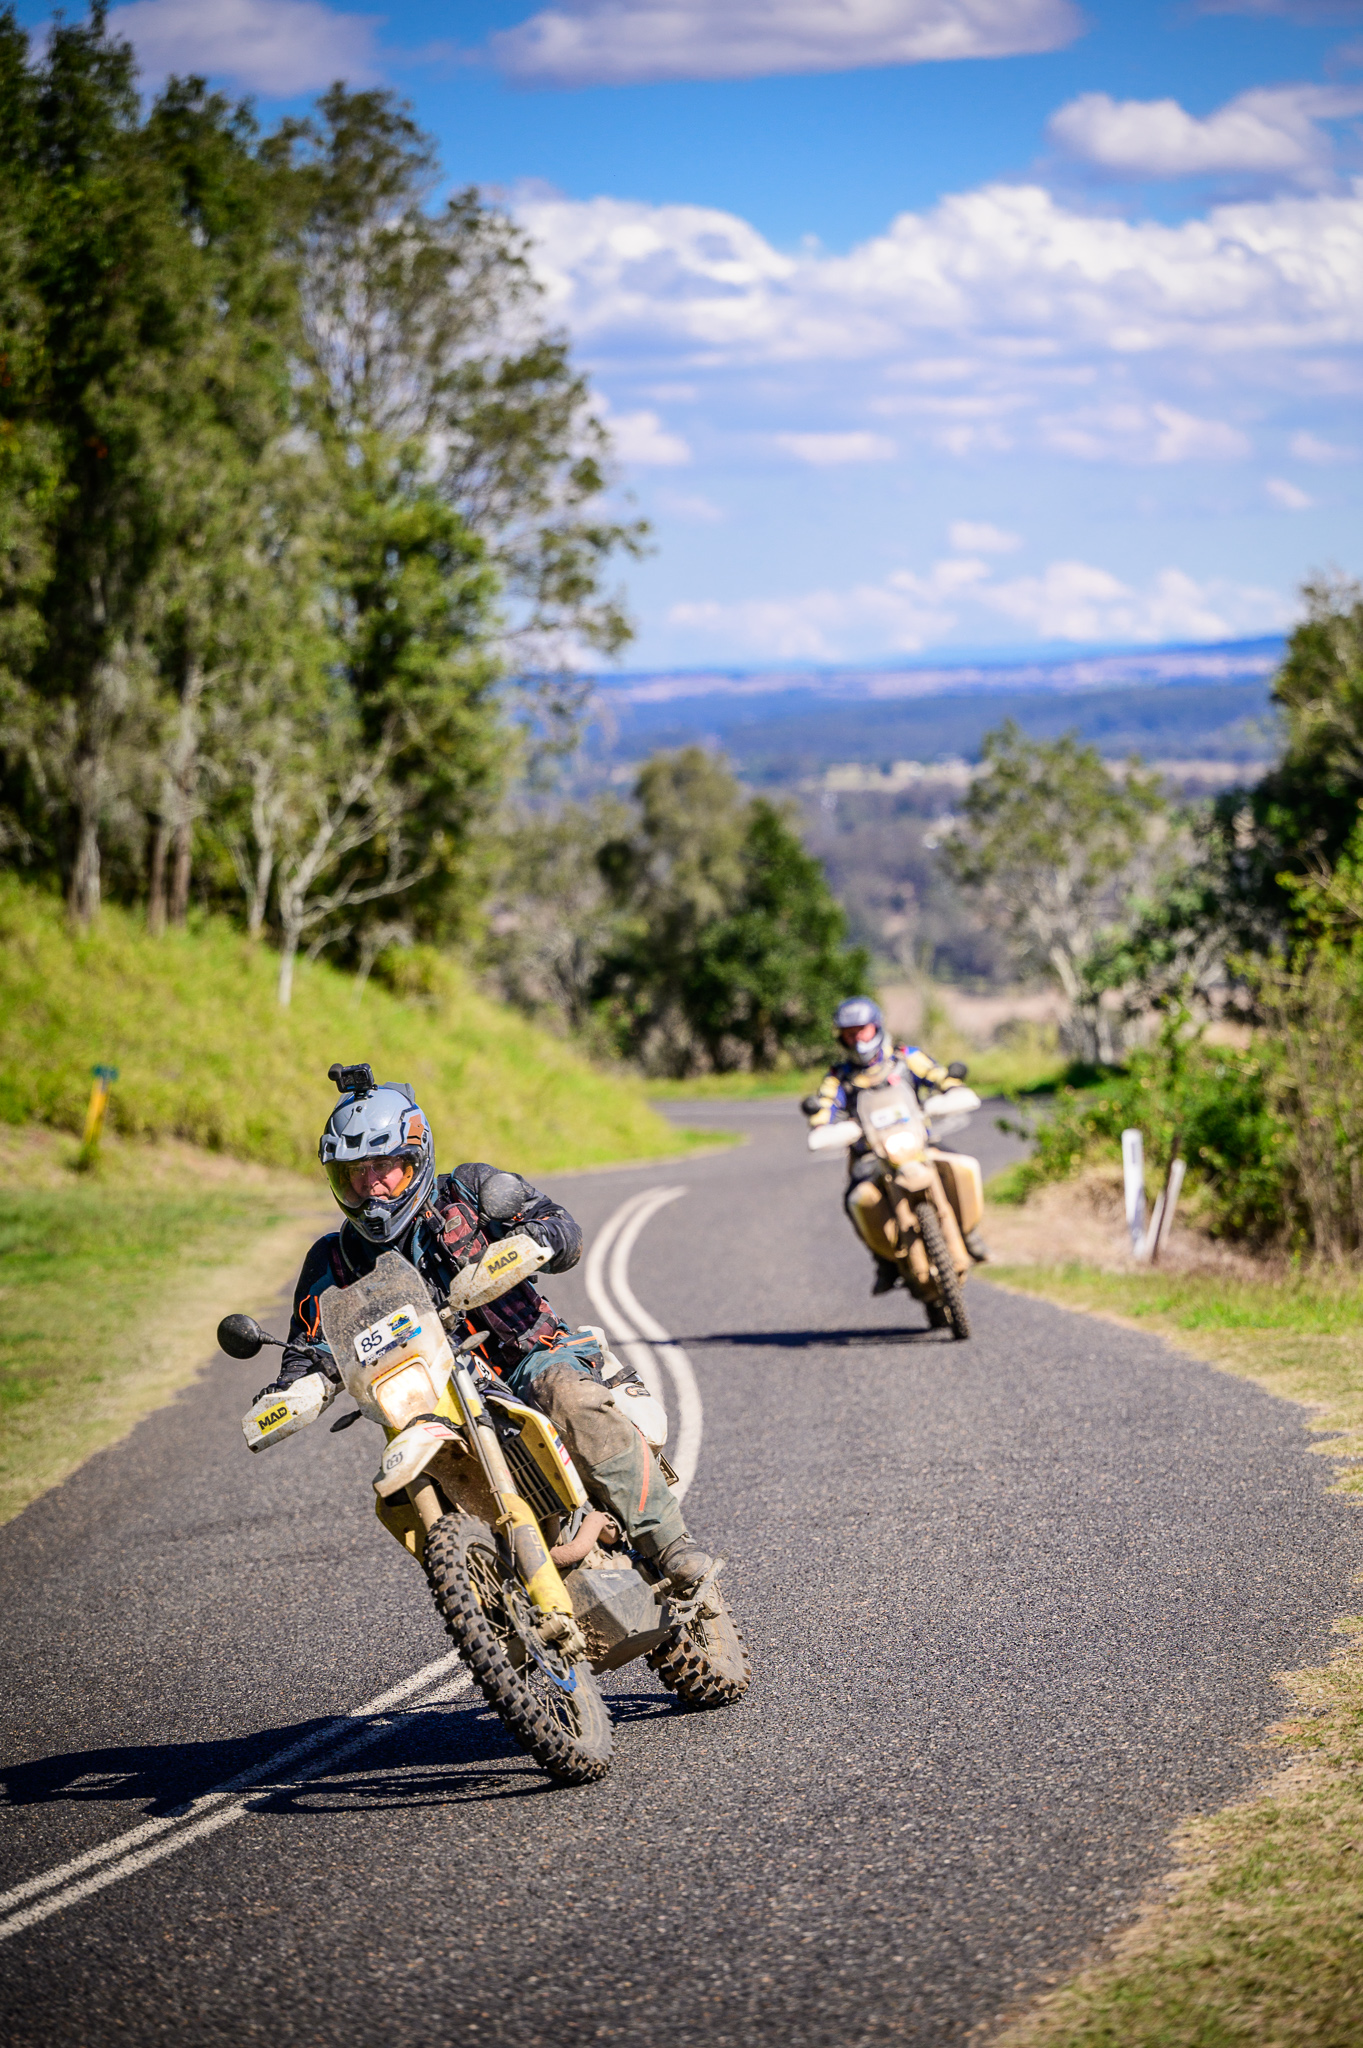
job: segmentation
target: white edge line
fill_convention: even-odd
[[[663,1376],[650,1348],[622,1315],[607,1289],[604,1272],[606,1258],[622,1226],[641,1205],[650,1204],[658,1190],[646,1189],[628,1198],[607,1220],[593,1241],[584,1270],[584,1285],[590,1303],[610,1341],[625,1351],[628,1363],[637,1371],[652,1396],[661,1402],[665,1401]]]

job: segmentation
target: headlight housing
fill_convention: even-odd
[[[374,1377],[370,1386],[370,1396],[388,1427],[400,1430],[417,1417],[434,1411],[438,1395],[426,1363],[418,1356],[399,1361]]]

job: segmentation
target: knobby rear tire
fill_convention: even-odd
[[[707,1599],[718,1606],[718,1612],[677,1630],[669,1640],[647,1655],[646,1662],[662,1684],[689,1707],[708,1708],[731,1704],[742,1698],[751,1681],[751,1664],[739,1626],[717,1589],[710,1592]]]
[[[554,1778],[565,1784],[584,1784],[602,1778],[609,1768],[612,1744],[611,1721],[593,1675],[583,1661],[572,1666],[574,1692],[564,1694],[530,1657],[518,1668],[509,1651],[518,1634],[497,1593],[506,1580],[493,1533],[474,1517],[458,1512],[444,1516],[429,1532],[424,1564],[438,1612],[481,1692],[516,1741]]]
[[[960,1278],[948,1251],[945,1237],[936,1209],[930,1201],[925,1200],[918,1207],[917,1214],[925,1250],[936,1280],[942,1306],[950,1325],[953,1339],[957,1341],[968,1339],[971,1333]]]

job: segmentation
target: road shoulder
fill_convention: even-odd
[[[1090,1965],[1023,2013],[1008,2017],[992,2038],[1003,2048],[1204,2048],[1204,2044],[1344,2044],[1357,2040],[1363,1954],[1363,1616],[1340,1616],[1338,1651],[1327,1665],[1282,1674],[1290,1712],[1268,1732],[1263,1755],[1266,1782],[1255,1796],[1187,1824],[1172,1840],[1173,1867],[1135,1919]],[[1363,1494],[1363,1329],[1351,1285],[1299,1276],[1225,1279],[1206,1272],[1117,1271],[1075,1263],[991,1267],[991,1283],[1164,1339],[1176,1359],[1188,1355],[1307,1408],[1316,1451],[1336,1462],[1331,1491]]]

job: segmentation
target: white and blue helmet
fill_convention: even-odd
[[[327,1121],[319,1143],[319,1157],[338,1205],[358,1231],[377,1246],[395,1244],[430,1198],[435,1182],[434,1145],[429,1123],[417,1104],[412,1089],[405,1084],[376,1084],[369,1065],[345,1066],[335,1064],[328,1071],[343,1097]],[[358,1190],[353,1183],[353,1167],[381,1160],[400,1161],[406,1173],[394,1194],[384,1197]]]
[[[845,1000],[838,1006],[833,1021],[835,1031],[840,1035],[846,1031],[859,1030],[868,1025],[875,1025],[875,1033],[871,1038],[854,1042],[846,1047],[858,1064],[870,1067],[886,1055],[888,1045],[882,1012],[873,999],[865,996],[857,996]]]

